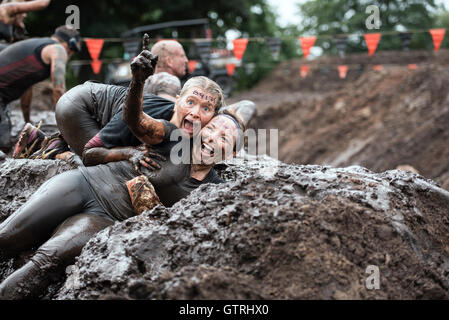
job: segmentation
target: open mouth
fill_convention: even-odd
[[[205,155],[211,157],[215,156],[214,155],[214,148],[209,145],[205,143],[202,143],[201,146],[201,152]]]
[[[193,131],[194,125],[193,127],[193,122],[186,119],[184,121],[183,127],[187,132],[192,133],[193,133]]]

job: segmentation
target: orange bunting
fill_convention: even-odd
[[[235,67],[235,64],[231,63],[227,64],[226,65],[227,72],[229,76],[233,76],[235,69],[236,65]]]
[[[345,79],[347,74],[348,68],[348,66],[346,65],[339,65],[338,68],[339,73],[339,77],[342,79]]]
[[[309,37],[299,37],[299,39],[303,53],[304,59],[310,54],[310,50],[313,45],[314,45],[316,40],[316,36],[311,36]]]
[[[93,39],[87,38],[89,39],[84,39],[90,55],[93,61],[94,60],[98,60],[99,57],[104,43],[104,39]]]
[[[444,38],[446,29],[430,29],[429,31],[432,37],[434,45],[434,51],[438,51]]]
[[[418,68],[417,64],[408,64],[408,68],[411,70],[416,70]]]
[[[188,71],[191,75],[195,70],[197,65],[197,61],[195,60],[189,60],[188,63]]]
[[[364,36],[367,46],[369,52],[369,56],[372,56],[375,52],[377,48],[381,35],[380,33],[371,33],[369,34],[364,34]]]
[[[99,74],[102,66],[102,61],[100,60],[94,60],[92,61],[91,62],[91,66],[94,73],[95,74]]]
[[[240,60],[243,58],[248,42],[248,39],[244,38],[241,38],[233,40],[234,52],[235,57]]]
[[[310,66],[308,65],[302,65],[300,68],[300,74],[302,78],[305,78],[310,70]]]
[[[379,71],[383,70],[383,66],[381,65],[374,65],[373,68],[374,71]]]

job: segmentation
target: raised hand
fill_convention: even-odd
[[[143,38],[143,49],[141,53],[135,58],[131,64],[131,68],[133,77],[133,80],[139,82],[143,83],[149,76],[153,75],[157,63],[158,57],[150,52],[149,47],[149,37],[146,33]]]

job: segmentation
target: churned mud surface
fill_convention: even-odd
[[[449,278],[449,223],[448,219],[449,193],[421,176],[400,171],[393,171],[377,174],[360,167],[352,167],[341,169],[319,166],[286,165],[266,158],[229,166],[221,171],[222,177],[235,180],[219,186],[206,184],[171,208],[159,207],[99,232],[84,248],[57,295],[56,299],[107,299],[111,297],[127,299],[424,299],[448,298]],[[366,289],[366,269],[370,264],[380,268],[380,289],[371,291]]]
[[[449,299],[449,193],[431,181],[415,174],[396,170],[377,174],[360,167],[336,168],[320,166],[283,164],[267,157],[251,158],[221,167],[219,173],[228,182],[222,185],[204,185],[171,208],[158,207],[141,215],[114,225],[100,232],[86,245],[74,266],[69,267],[63,279],[57,278],[42,298],[59,299],[355,299]],[[5,218],[28,199],[41,183],[50,176],[72,168],[58,161],[32,160],[28,161],[7,159],[0,163],[2,188],[7,192],[2,194],[1,218]],[[32,253],[32,249],[16,259],[0,263],[0,281],[22,265]],[[366,289],[367,269],[372,264],[380,269],[380,290]]]
[[[288,163],[332,165],[338,167],[360,165],[377,172],[394,169],[401,165],[413,166],[419,173],[440,183],[444,188],[449,189],[449,93],[447,89],[449,85],[449,51],[442,50],[438,52],[427,51],[419,52],[377,52],[370,58],[367,54],[349,55],[345,58],[325,57],[312,61],[294,60],[282,64],[252,90],[238,95],[227,101],[232,102],[242,99],[252,99],[258,106],[258,117],[251,123],[254,128],[279,129],[279,159]],[[340,79],[336,67],[347,64],[349,69],[346,79]],[[310,72],[306,78],[301,78],[299,70],[302,64],[310,64]],[[377,64],[383,64],[383,71],[375,71],[371,68]],[[408,64],[417,64],[417,70],[408,70]]]

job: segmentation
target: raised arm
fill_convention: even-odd
[[[153,74],[157,61],[157,56],[153,55],[148,49],[149,39],[148,34],[144,34],[144,40],[143,51],[137,56],[131,64],[132,75],[132,79],[129,86],[123,110],[123,119],[135,136],[142,142],[148,145],[154,145],[162,142],[165,134],[165,128],[163,123],[156,120],[144,113],[142,105],[143,93],[144,84],[147,78]]]
[[[0,5],[0,22],[7,24],[12,24],[14,15],[45,9],[50,3],[50,0],[33,0],[35,1],[30,1],[19,3],[8,3]]]

